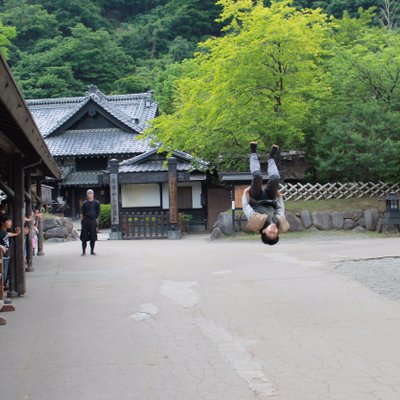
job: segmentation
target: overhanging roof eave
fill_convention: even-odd
[[[37,159],[43,172],[52,176],[58,180],[60,177],[60,171],[36,125],[27,105],[19,90],[17,85],[6,62],[0,52],[0,100],[12,118],[18,125],[29,147],[29,150],[33,151],[37,155]]]

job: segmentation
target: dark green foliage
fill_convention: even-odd
[[[100,207],[99,224],[99,228],[110,228],[111,226],[111,205],[109,204],[101,204]]]
[[[159,104],[161,113],[173,114],[179,106],[179,82],[195,73],[195,66],[190,60],[197,48],[197,44],[212,36],[221,37],[222,22],[216,23],[221,7],[215,4],[215,0],[0,0],[0,51],[7,55],[11,68],[26,98],[73,96],[82,95],[90,84],[94,84],[107,93],[143,92],[152,89]],[[310,112],[313,118],[305,119],[298,127],[304,135],[303,147],[308,155],[310,180],[382,180],[398,182],[400,159],[400,44],[399,33],[385,28],[378,28],[382,0],[292,0],[297,8],[319,8],[336,18],[334,27],[329,33],[329,45],[316,68],[328,77],[321,82],[331,90],[332,96],[316,102]],[[256,110],[263,101],[253,100],[252,107],[255,121],[265,117],[265,110]],[[234,123],[239,124],[241,119],[235,114]],[[226,148],[225,157],[234,149]],[[240,86],[238,93],[245,93]],[[243,135],[253,134],[244,130]],[[226,82],[232,81],[230,74]]]
[[[66,37],[58,36],[53,39],[46,39],[37,44],[37,52],[31,53],[20,53],[21,59],[14,67],[14,73],[27,98],[44,97],[53,97],[82,94],[89,84],[95,84],[103,91],[110,92],[114,81],[127,72],[132,61],[117,44],[106,30],[93,31],[81,24],[71,29],[71,36]]]
[[[218,16],[219,8],[211,0],[5,0],[0,2],[0,20],[6,26],[16,26],[17,36],[9,47],[9,62],[26,97],[55,97],[69,95],[78,95],[85,91],[88,84],[94,83],[107,93],[137,92],[148,90],[154,87],[159,75],[170,64],[192,56],[198,42],[205,37],[218,34],[220,29],[215,20]]]

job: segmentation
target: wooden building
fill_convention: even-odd
[[[88,188],[94,189],[96,197],[103,203],[110,203],[110,191],[106,172],[110,159],[117,159],[120,163],[121,211],[143,211],[150,212],[168,209],[166,154],[157,154],[158,148],[152,147],[149,140],[141,135],[147,125],[157,114],[158,104],[153,100],[151,92],[146,93],[109,96],[104,95],[100,90],[93,86],[88,89],[86,96],[54,99],[29,100],[28,105],[50,150],[62,173],[61,180],[51,183],[54,188],[54,197],[62,196],[68,206],[65,216],[78,217],[80,206],[85,197]],[[192,216],[192,225],[205,230],[206,210],[204,201],[206,188],[206,175],[192,166],[193,158],[186,153],[175,152],[178,162],[178,191],[179,211]]]
[[[29,213],[35,204],[41,207],[41,182],[46,175],[55,179],[60,179],[60,172],[14,80],[7,64],[0,53],[0,189],[7,195],[7,199],[1,203],[7,205],[7,212],[13,220],[14,226],[23,227],[24,219],[24,213]],[[10,271],[10,287],[9,296],[23,295],[26,293],[25,272],[23,249],[23,233],[12,240]],[[32,270],[32,253],[28,250],[28,270]],[[32,183],[36,184],[36,195],[31,191]],[[32,242],[28,240],[28,244]]]

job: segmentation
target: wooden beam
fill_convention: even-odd
[[[44,255],[43,246],[43,228],[42,219],[41,217],[38,221],[38,242],[37,255],[40,256]],[[41,178],[37,177],[36,180],[36,190],[38,201],[38,205],[40,212],[41,215],[42,211],[42,191]]]
[[[13,163],[13,185],[15,193],[14,202],[14,219],[13,217],[14,226],[21,228],[21,234],[17,236],[13,239],[15,243],[14,247],[15,251],[13,256],[15,269],[15,290],[19,296],[26,294],[26,282],[25,278],[23,233],[24,217],[23,213],[24,207],[24,175],[20,157],[16,157]]]
[[[11,155],[15,152],[16,148],[16,147],[12,141],[7,138],[1,131],[0,134],[0,148],[3,152],[8,154]]]
[[[7,195],[8,196],[14,198],[15,194],[13,190],[3,181],[0,178],[0,189],[4,191]]]
[[[34,271],[33,265],[33,256],[32,235],[33,221],[29,221],[29,232],[25,239],[26,259],[27,263],[26,272],[30,272]],[[25,193],[26,215],[27,218],[33,218],[32,211],[32,197],[27,191],[31,192],[31,188],[32,180],[30,174],[25,172]]]
[[[41,204],[42,202],[41,198],[35,193],[32,190],[31,195],[32,197],[36,202]]]

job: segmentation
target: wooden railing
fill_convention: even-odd
[[[124,239],[166,239],[168,236],[168,212],[122,212],[120,216],[122,237]]]

